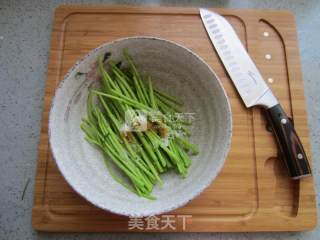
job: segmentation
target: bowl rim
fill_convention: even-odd
[[[185,205],[197,197],[207,188],[208,188],[220,173],[224,165],[230,150],[233,132],[233,122],[231,106],[229,98],[218,75],[213,70],[199,55],[190,49],[180,44],[173,41],[162,38],[151,36],[134,36],[130,37],[127,37],[116,39],[112,41],[106,42],[91,50],[78,60],[74,64],[67,72],[59,83],[55,90],[54,96],[52,98],[49,111],[48,132],[48,137],[49,147],[51,151],[52,157],[56,163],[60,173],[61,173],[65,180],[73,190],[87,201],[100,209],[116,214],[131,217],[143,217],[162,214],[181,207]],[[58,93],[60,92],[64,84],[69,78],[77,66],[81,64],[94,52],[98,51],[108,45],[114,44],[118,42],[130,40],[140,40],[138,39],[151,40],[156,40],[171,44],[181,48],[191,54],[209,69],[210,73],[214,75],[219,86],[225,98],[228,112],[230,116],[229,118],[228,131],[226,131],[226,142],[224,146],[222,157],[223,159],[216,169],[216,173],[208,176],[206,181],[201,184],[197,190],[192,194],[190,198],[180,202],[172,207],[163,208],[159,211],[151,212],[147,214],[137,214],[130,212],[130,213],[109,208],[101,205],[88,198],[88,196],[80,191],[75,184],[68,180],[68,179],[63,171],[55,152],[55,147],[52,141],[52,136],[51,132],[53,127],[53,111]]]

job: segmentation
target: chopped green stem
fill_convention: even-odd
[[[164,105],[165,105],[173,110],[177,112],[182,112],[181,107],[181,105],[176,104],[176,103],[169,100],[165,98],[160,95],[158,95],[157,97],[156,95],[157,102],[159,102]]]
[[[98,95],[101,95],[118,101],[121,102],[125,103],[131,106],[139,108],[143,110],[152,111],[152,108],[149,107],[136,101],[126,97],[121,94],[114,92],[112,93],[118,96],[116,96],[112,95],[101,92],[96,90],[92,90],[92,92]]]
[[[156,99],[157,104],[162,112],[166,114],[169,114],[167,113],[171,114],[175,113],[175,110],[169,106],[162,102],[158,99]]]
[[[154,152],[153,153],[153,148],[150,146],[148,142],[143,135],[139,132],[137,132],[137,135],[142,144],[146,150],[146,151],[153,161],[155,165],[160,173],[163,172],[163,169],[159,163],[157,158]]]
[[[184,150],[185,149],[180,148],[180,146],[178,145],[176,145],[176,148],[180,156],[183,161],[186,168],[188,168],[191,164],[191,160],[187,154]]]
[[[111,167],[108,159],[106,158],[105,157],[104,161],[107,168],[111,176],[115,181],[119,183],[123,186],[130,191],[134,193],[137,193],[135,189],[134,188],[123,181],[123,179],[117,176],[112,169],[112,167]]]
[[[184,138],[178,137],[177,135],[176,140],[177,138],[178,142],[182,144],[182,146],[189,150],[191,150],[193,155],[195,155],[199,153],[199,151],[196,145],[195,145],[191,143],[187,140]]]
[[[167,99],[168,100],[177,104],[178,105],[183,106],[184,104],[175,98],[156,89],[155,88],[155,92],[157,96],[160,96]]]
[[[153,109],[157,109],[156,101],[155,100],[153,88],[151,79],[149,76],[148,78],[149,92],[150,96],[151,106]]]
[[[116,66],[112,63],[110,63],[112,67],[113,72],[116,76],[117,78],[123,85],[128,92],[130,96],[131,97],[135,99],[133,100],[137,100],[137,99],[133,91],[127,82],[124,76],[119,73],[120,70],[119,70],[117,66]]]
[[[143,160],[144,160],[154,175],[157,180],[158,180],[161,185],[163,184],[163,183],[158,174],[157,171],[153,165],[150,161],[148,157],[144,151],[145,150],[141,150],[140,152]]]
[[[164,167],[166,167],[167,164],[161,153],[158,148],[154,150],[156,151],[155,152],[160,161],[161,165]]]
[[[142,93],[142,88],[141,88],[136,76],[133,76],[134,83],[137,94],[140,101],[145,105],[147,105],[147,101],[145,97],[143,91]]]

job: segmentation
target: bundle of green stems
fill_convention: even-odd
[[[187,126],[192,125],[191,121],[182,118],[176,117],[176,113],[182,113],[183,104],[175,98],[154,88],[150,77],[143,76],[138,70],[132,58],[125,48],[123,55],[128,67],[123,69],[111,60],[99,57],[97,61],[97,70],[101,77],[101,83],[99,88],[90,88],[87,103],[87,117],[82,120],[81,128],[84,132],[87,141],[99,148],[104,155],[105,162],[110,174],[114,180],[121,184],[129,190],[143,197],[150,199],[156,199],[152,194],[153,187],[158,183],[162,186],[163,182],[160,175],[169,170],[174,170],[183,177],[187,176],[191,161],[189,154],[199,154],[196,146],[188,141],[188,137],[192,134]],[[126,121],[125,117],[129,112],[131,117],[130,127],[126,126]],[[138,119],[142,112],[146,124],[141,131],[142,122]],[[114,167],[122,172],[121,176],[115,173]]]

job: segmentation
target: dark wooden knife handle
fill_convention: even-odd
[[[299,179],[311,175],[311,169],[306,155],[300,140],[294,128],[292,121],[288,117],[282,108],[280,104],[278,104],[266,110],[267,116],[268,121],[272,128],[274,134],[277,140],[278,145],[282,153],[284,161],[289,171],[289,173],[292,179]]]

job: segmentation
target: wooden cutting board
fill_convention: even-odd
[[[197,232],[254,231],[300,231],[314,228],[316,224],[316,209],[313,177],[299,181],[291,181],[277,153],[277,148],[272,134],[266,130],[266,124],[259,108],[246,110],[209,41],[196,8],[187,8],[108,6],[64,6],[58,8],[55,13],[50,52],[39,152],[32,219],[33,226],[36,230],[47,231],[98,232],[121,231],[180,231]],[[130,219],[103,211],[90,204],[72,190],[61,175],[57,168],[50,152],[48,140],[48,117],[50,104],[57,85],[69,68],[80,58],[101,44],[119,38],[142,35],[160,37],[174,41],[187,47],[198,54],[214,69],[224,86],[231,101],[233,116],[233,134],[231,150],[223,170],[213,184],[198,197],[185,206],[167,214],[153,219],[159,227],[148,230],[150,219]],[[294,18],[291,13],[283,11],[245,10],[213,9],[226,17],[235,29],[266,80],[286,110],[293,119],[297,131],[306,149],[307,155],[311,159],[309,145],[303,86]],[[173,223],[165,227],[169,219]]]

